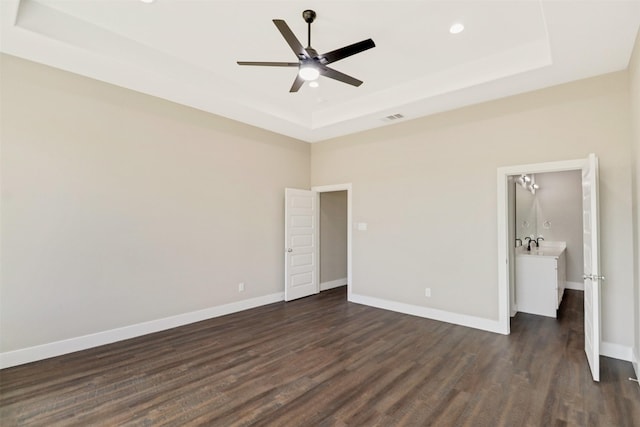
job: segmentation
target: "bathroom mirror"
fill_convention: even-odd
[[[514,184],[515,186],[515,201],[516,205],[515,212],[515,231],[516,239],[520,239],[525,245],[525,237],[537,238],[539,236],[537,228],[538,228],[538,222],[537,213],[539,208],[536,196],[530,190],[526,189],[516,181]]]

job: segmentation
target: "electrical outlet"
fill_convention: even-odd
[[[429,288],[425,288],[425,297],[431,297],[431,289]]]
[[[238,285],[238,292],[244,292],[245,290],[245,284],[244,282],[240,282]]]

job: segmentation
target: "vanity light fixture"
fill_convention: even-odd
[[[533,194],[540,188],[538,184],[535,183],[535,177],[532,175],[531,177],[525,174],[522,174],[521,176],[517,178],[516,182],[523,188]]]

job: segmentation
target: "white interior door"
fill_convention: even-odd
[[[594,381],[599,381],[600,370],[599,366],[600,344],[600,281],[605,278],[601,275],[599,257],[599,246],[598,177],[598,159],[592,153],[587,160],[587,165],[583,170],[582,184],[583,192],[583,234],[584,276],[584,313],[585,351]]]
[[[317,246],[317,222],[318,201],[317,192],[313,191],[286,188],[285,193],[285,302],[318,293],[319,291],[316,266],[318,261]]]

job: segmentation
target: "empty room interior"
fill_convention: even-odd
[[[317,1],[3,0],[0,4],[0,416],[1,425],[214,425],[351,426],[640,425],[640,0],[517,1]]]

